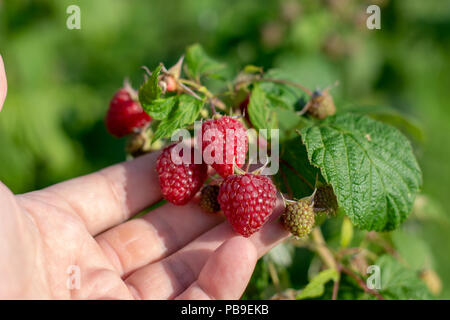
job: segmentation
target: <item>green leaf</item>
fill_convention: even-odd
[[[190,77],[199,80],[203,76],[215,77],[220,76],[216,73],[225,67],[220,63],[209,57],[205,52],[201,45],[197,44],[189,46],[186,52],[185,61],[187,67],[187,71]]]
[[[320,297],[324,292],[324,285],[328,282],[332,280],[337,281],[339,276],[337,270],[333,268],[331,268],[323,271],[316,275],[301,292],[297,295],[296,299],[299,300],[303,299]]]
[[[153,119],[158,120],[162,120],[166,118],[169,114],[172,109],[176,104],[178,101],[178,96],[173,96],[166,99],[161,98],[159,99],[155,99],[152,103],[147,105],[143,105],[143,108]]]
[[[406,134],[410,137],[420,142],[424,142],[425,138],[424,130],[421,124],[415,119],[396,110],[391,107],[381,106],[352,106],[350,107],[346,107],[344,111],[360,114],[364,114],[369,116],[376,120],[378,120],[389,124],[397,128]]]
[[[312,195],[317,175],[320,175],[320,171],[315,167],[310,164],[306,150],[301,138],[297,136],[297,137],[282,144],[280,148],[280,169],[275,177],[282,191],[286,193],[292,190],[292,196],[297,199]],[[289,187],[287,189],[286,183]]]
[[[255,129],[268,129],[267,136],[263,133],[264,138],[270,139],[270,129],[279,129],[279,136],[281,142],[295,135],[294,129],[299,125],[302,119],[294,110],[294,100],[289,103],[284,100],[280,92],[269,92],[264,89],[266,83],[263,82],[254,84],[250,97],[250,99],[247,111],[251,122]]]
[[[251,122],[256,129],[268,129],[269,127],[270,103],[265,93],[258,84],[255,84],[251,94],[249,103],[248,107],[248,111]]]
[[[416,299],[420,300],[427,299],[432,299],[432,295],[428,290],[424,282],[419,278],[418,274],[412,270],[405,267],[391,256],[387,255],[380,256],[374,264],[380,267],[381,285],[380,294],[389,299]]]
[[[273,105],[287,109],[294,110],[296,103],[304,96],[304,92],[301,89],[285,84],[269,82],[265,82],[261,82],[261,87],[266,93],[268,98],[272,101]],[[280,70],[278,69],[271,69],[265,74],[264,78],[276,79],[277,80],[288,80],[292,81],[293,79]]]
[[[395,248],[401,257],[407,264],[410,268],[414,270],[419,271],[426,267],[430,267],[432,264],[432,255],[431,251],[426,242],[422,240],[418,234],[411,234],[399,229],[394,231],[391,236]]]
[[[339,202],[353,223],[363,229],[381,231],[395,229],[410,213],[416,195],[421,184],[421,171],[413,154],[410,142],[395,128],[365,116],[350,114],[339,114],[314,125],[301,129],[301,135],[307,149],[309,159],[313,165],[319,167],[325,180],[332,185]]]
[[[152,75],[148,78],[146,82],[143,83],[139,90],[139,100],[145,111],[146,110],[145,106],[151,104],[154,100],[159,98],[161,94],[161,89],[158,84],[158,77],[161,71],[162,65],[159,65],[152,73]]]
[[[155,141],[161,138],[169,137],[178,129],[183,128],[187,126],[192,124],[197,118],[203,106],[203,101],[198,100],[191,96],[183,94],[179,96],[177,104],[172,109],[169,115],[159,123],[154,135],[152,141]]]

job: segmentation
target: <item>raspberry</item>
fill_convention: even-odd
[[[194,164],[194,148],[191,149],[191,159],[190,164],[177,164],[172,160],[171,151],[176,144],[174,144],[165,148],[157,160],[156,165],[156,169],[158,173],[161,190],[163,197],[168,201],[176,205],[185,205],[198,192],[205,181],[207,177],[207,164]],[[184,156],[182,148],[180,152],[180,157]]]
[[[203,123],[202,128],[202,152],[205,157],[205,150],[207,147],[210,152],[206,152],[207,157],[211,155],[212,159],[211,166],[216,170],[218,174],[224,178],[233,174],[233,160],[238,167],[242,167],[245,162],[246,155],[248,148],[248,139],[246,131],[241,122],[228,116],[224,116],[215,120],[209,120]],[[234,141],[227,141],[227,135],[231,134],[234,136]],[[221,154],[216,156],[216,152],[220,152]],[[227,157],[227,149],[229,154]]]
[[[300,238],[307,236],[311,232],[315,222],[314,212],[311,197],[310,197],[295,201],[287,201],[285,210],[281,216],[280,220],[284,227],[289,231],[295,236]]]
[[[218,185],[206,185],[201,191],[201,196],[199,206],[207,212],[211,213],[215,213],[220,211],[220,205],[218,201],[219,187]]]
[[[274,208],[276,203],[276,189],[271,180],[267,177],[248,173],[228,176],[221,184],[218,198],[220,206],[223,212],[235,231],[246,237],[248,237],[260,229],[268,219]]]
[[[314,197],[314,207],[315,211],[321,212],[331,216],[335,215],[338,208],[338,205],[336,197],[333,191],[333,188],[329,185],[325,185],[317,188]]]
[[[320,91],[316,90],[313,94],[306,107],[309,114],[314,117],[320,119],[324,119],[329,116],[336,114],[336,108],[333,101],[332,97],[327,90]]]
[[[120,89],[114,96],[110,103],[109,108],[107,112],[105,121],[108,132],[114,136],[119,138],[127,135],[133,132],[135,129],[144,127],[146,125],[151,121],[151,117],[143,110],[139,103],[132,98],[129,90],[125,89]]]

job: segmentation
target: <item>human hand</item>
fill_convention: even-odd
[[[7,299],[135,299],[236,299],[241,296],[247,285],[257,259],[286,237],[288,233],[276,221],[268,222],[261,231],[248,238],[236,235],[221,215],[203,213],[194,201],[183,207],[166,204],[137,219],[128,219],[162,198],[154,165],[159,151],[136,159],[109,167],[98,172],[61,183],[42,190],[15,196],[0,182],[0,298]],[[70,289],[66,283],[71,275],[67,273],[70,266],[78,266],[80,271],[80,289]],[[281,201],[272,216],[278,215],[283,207]]]
[[[4,66],[1,54],[0,57],[0,111],[2,110],[3,104],[6,97],[7,89],[6,72],[5,74]]]

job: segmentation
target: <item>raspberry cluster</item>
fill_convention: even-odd
[[[251,173],[239,169],[245,164],[248,147],[248,139],[246,130],[241,121],[233,116],[215,116],[203,123],[200,134],[196,137],[198,148],[202,149],[202,163],[194,163],[194,147],[190,147],[191,154],[190,161],[174,161],[173,156],[175,144],[165,147],[157,159],[156,166],[162,196],[173,205],[185,205],[201,190],[199,205],[205,212],[216,213],[222,211],[234,230],[245,237],[249,237],[260,229],[267,222],[275,207],[277,200],[277,190],[271,179],[255,172]],[[112,98],[105,120],[107,129],[114,137],[132,136],[127,145],[128,154],[138,156],[147,152],[150,139],[146,133],[150,130],[151,117],[146,113],[136,99],[137,94],[129,85],[125,85]],[[315,222],[315,213],[326,215],[335,215],[337,208],[337,201],[331,186],[322,186],[310,197],[297,201],[287,201],[285,211],[279,220],[294,236],[301,237],[310,234]],[[320,92],[315,92],[306,108],[311,115],[320,118],[334,114],[334,105],[327,91]],[[178,81],[181,66],[181,62],[157,78],[162,94],[180,94],[183,89],[183,83]],[[220,177],[219,183],[205,184],[208,179],[208,165],[210,165]],[[248,115],[249,95],[239,106],[249,126],[253,126]],[[183,148],[180,148],[179,158],[183,158]]]

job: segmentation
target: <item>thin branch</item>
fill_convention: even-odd
[[[341,271],[340,265],[338,263],[337,269],[338,273],[338,277],[336,281],[334,282],[332,296],[332,300],[337,300],[339,288],[340,283]]]
[[[300,89],[306,93],[310,96],[313,94],[311,90],[300,84],[292,81],[286,80],[275,79],[269,78],[262,78],[261,81],[264,81],[276,83],[283,84],[295,87]]]
[[[149,77],[151,77],[152,73],[148,68],[147,66],[141,66],[142,69],[146,72]]]
[[[316,248],[317,253],[323,261],[328,268],[332,268],[337,269],[337,263],[333,255],[326,245],[325,241],[321,232],[320,227],[315,227],[311,234],[312,239],[317,247]]]
[[[342,265],[340,265],[340,267],[341,271],[354,279],[358,284],[365,292],[375,296],[377,299],[381,300],[385,300],[384,297],[375,290],[373,290],[367,287],[366,283],[355,273],[346,267]]]
[[[199,100],[202,100],[202,98],[201,98],[193,91],[188,87],[182,83],[181,82],[177,83],[179,84],[181,88],[182,88],[189,94],[195,98]]]
[[[268,261],[268,265],[269,273],[271,277],[275,287],[278,292],[282,291],[281,290],[280,283],[277,271],[276,272],[276,268],[272,261]]]
[[[213,115],[215,115],[217,113],[216,110],[215,105],[212,98],[209,98],[209,103],[211,108],[212,114]]]
[[[300,84],[292,81],[278,79],[257,77],[253,79],[248,79],[236,82],[234,85],[235,88],[238,87],[243,84],[247,83],[251,84],[251,83],[263,81],[268,82],[283,84],[298,88],[300,89],[310,96],[314,95],[313,94],[311,90]]]

